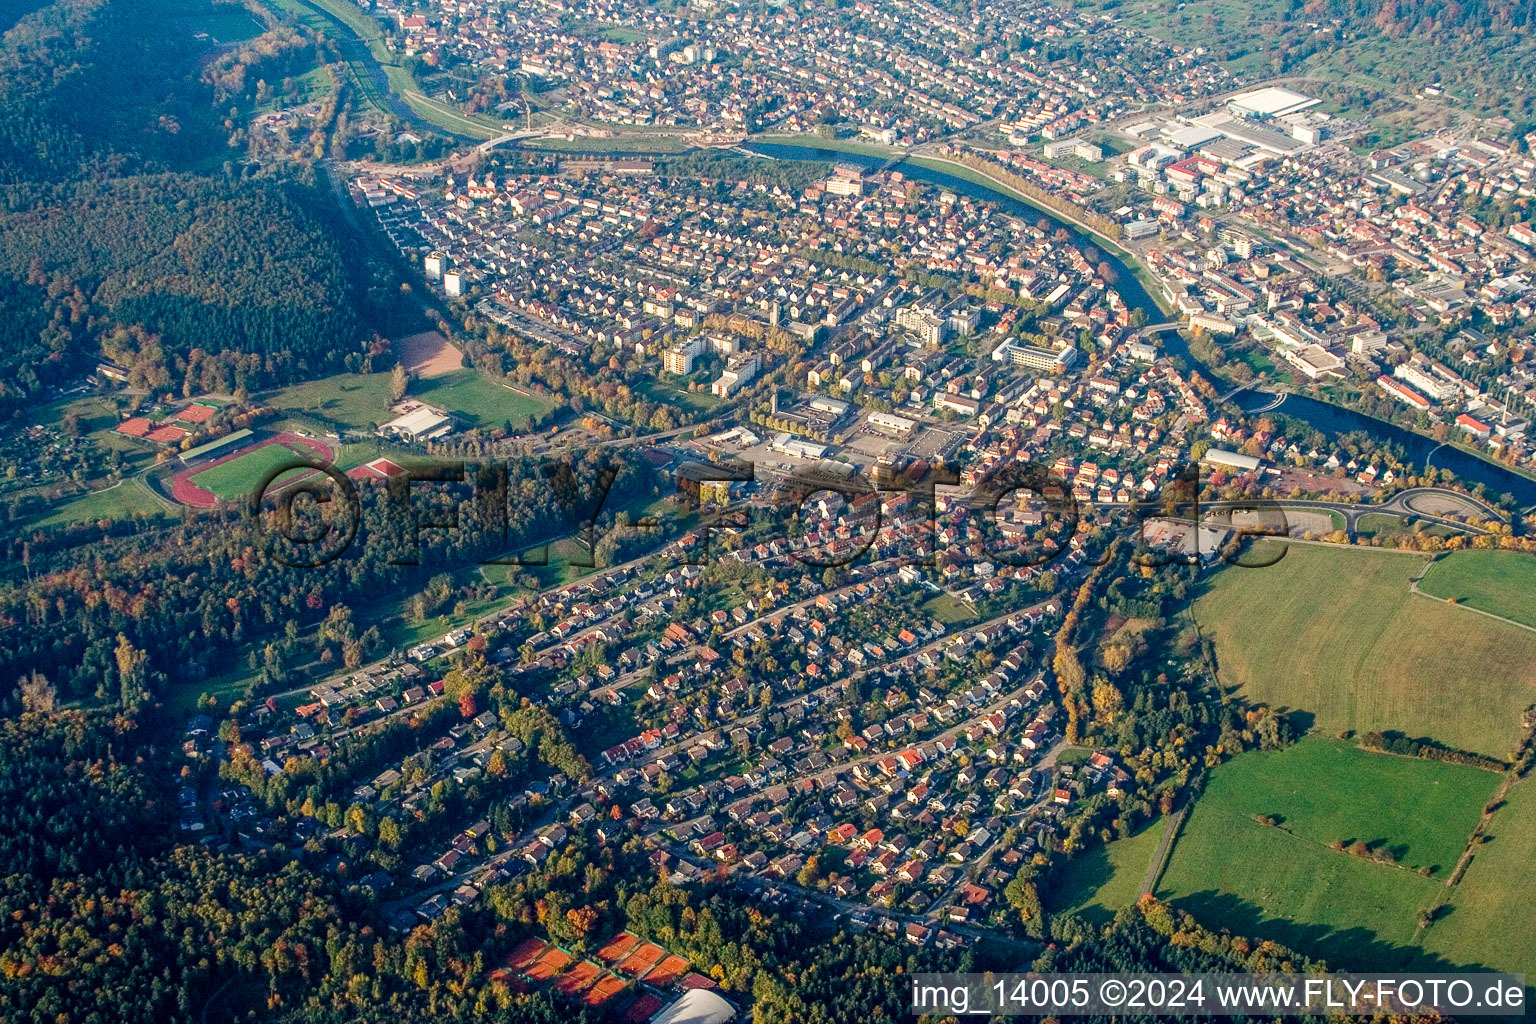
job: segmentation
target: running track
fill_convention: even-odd
[[[191,478],[212,468],[241,457],[259,449],[274,444],[283,444],[302,450],[306,450],[319,460],[329,462],[334,458],[334,450],[329,446],[317,440],[285,432],[268,438],[211,461],[187,468],[174,475],[172,479],[171,496],[177,503],[198,508],[214,508],[220,501],[212,492],[195,484]]]

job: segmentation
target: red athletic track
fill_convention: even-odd
[[[198,508],[214,508],[218,503],[218,498],[210,491],[193,483],[192,477],[212,468],[272,444],[285,444],[306,449],[321,461],[330,462],[336,454],[331,447],[317,440],[288,433],[282,433],[249,445],[213,460],[178,472],[172,477],[171,497],[179,503]]]

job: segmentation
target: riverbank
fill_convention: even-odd
[[[460,139],[474,141],[491,139],[501,133],[497,124],[460,114],[448,105],[425,95],[410,70],[398,62],[385,43],[383,30],[379,23],[355,5],[337,0],[261,0],[269,9],[315,27],[318,18],[335,36],[360,91],[370,104],[409,123]]]
[[[905,163],[941,171],[997,191],[1039,211],[1054,220],[1067,222],[1092,239],[1103,249],[1123,261],[1146,290],[1150,299],[1165,317],[1172,314],[1173,308],[1164,296],[1162,287],[1136,254],[1084,222],[1069,214],[1042,206],[1030,197],[1013,189],[997,178],[964,164],[943,157],[915,156],[904,159]]]
[[[1070,225],[1123,265],[1139,283],[1154,308],[1146,310],[1150,315],[1155,311],[1163,320],[1171,316],[1173,308],[1166,298],[1160,284],[1135,253],[1081,220],[1066,213],[1048,208],[989,174],[948,158],[918,154],[901,148],[781,133],[765,133],[748,139],[743,147],[751,151],[772,149],[793,150],[809,150],[842,154],[863,163],[870,160],[885,161],[895,160],[897,169],[920,168],[969,182],[1022,204],[1056,222]],[[763,155],[778,155],[765,151]]]

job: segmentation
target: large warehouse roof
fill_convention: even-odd
[[[1255,90],[1232,97],[1228,102],[1233,111],[1263,117],[1277,117],[1316,105],[1321,101],[1283,88],[1271,86]]]

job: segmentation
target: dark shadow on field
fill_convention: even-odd
[[[1172,900],[1175,907],[1191,914],[1205,927],[1257,939],[1268,939],[1327,962],[1330,969],[1383,972],[1437,971],[1454,972],[1466,967],[1416,948],[1380,941],[1374,932],[1364,928],[1335,929],[1320,925],[1310,925],[1266,916],[1259,907],[1232,895],[1206,890]]]
[[[1315,714],[1305,710],[1286,708],[1280,708],[1276,710],[1288,720],[1296,736],[1304,736],[1311,733],[1315,725]]]
[[[1069,862],[1069,877],[1047,894],[1045,904],[1051,913],[1069,912],[1097,928],[1113,920],[1114,911],[1097,905],[1086,905],[1072,909],[1074,905],[1110,881],[1115,873],[1104,844],[1096,844]]]

